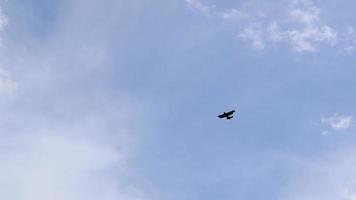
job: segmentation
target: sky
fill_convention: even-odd
[[[161,200],[165,199],[176,200],[214,199],[227,200],[243,199],[250,200],[356,200],[356,125],[355,120],[356,28],[355,2],[350,0],[273,0],[268,2],[261,0],[102,0],[30,0],[26,1],[0,0],[0,199],[15,200]],[[237,111],[232,121],[217,119],[218,114],[233,109]]]

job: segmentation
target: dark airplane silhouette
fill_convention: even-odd
[[[220,118],[227,118],[225,119],[229,120],[233,118],[233,113],[234,115],[235,110],[231,110],[233,111],[225,112],[222,114],[217,116]]]

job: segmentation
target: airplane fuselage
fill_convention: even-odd
[[[236,110],[231,110],[233,111],[225,112],[222,114],[217,116],[220,118],[225,118],[229,120],[233,118],[232,114],[233,115],[235,111]]]

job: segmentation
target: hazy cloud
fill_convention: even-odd
[[[79,200],[102,199],[106,200],[123,199],[127,200],[134,199],[138,199],[140,193],[135,194],[131,192],[129,187],[121,182],[124,176],[120,176],[125,167],[123,154],[112,146],[107,144],[101,144],[97,141],[88,139],[79,138],[75,138],[76,132],[60,132],[56,133],[49,130],[40,134],[33,134],[15,142],[22,145],[15,148],[10,146],[9,153],[0,157],[2,165],[0,167],[1,172],[0,185],[0,197],[3,199],[10,199],[14,200],[19,199],[36,200],[55,199]]]
[[[333,30],[330,26],[324,23],[320,18],[320,8],[318,8],[310,1],[301,1],[301,0],[293,2],[293,8],[289,12],[290,18],[292,22],[296,22],[300,24],[303,28],[286,30],[287,39],[291,44],[294,50],[301,52],[314,52],[318,50],[318,43],[324,43],[328,44],[332,46],[336,44],[338,37],[337,32]]]
[[[210,15],[212,11],[213,8],[210,6],[208,6],[204,4],[198,0],[185,0],[188,5],[190,8],[198,11],[206,15]]]
[[[265,48],[264,34],[263,30],[262,25],[258,23],[254,23],[245,28],[237,37],[247,41],[251,42],[253,47],[256,49],[261,50]]]
[[[21,82],[21,93],[13,98],[1,101],[0,108],[2,112],[0,119],[2,123],[0,127],[0,199],[17,200],[63,200],[88,200],[95,199],[112,200],[123,199],[127,200],[150,199],[141,185],[143,180],[137,177],[129,160],[134,156],[138,132],[128,128],[137,110],[137,106],[133,106],[131,101],[124,100],[128,93],[116,87],[115,94],[110,93],[112,88],[102,83],[110,78],[105,72],[112,66],[107,61],[110,52],[106,44],[108,38],[106,34],[118,31],[111,29],[121,18],[115,15],[121,7],[117,6],[120,1],[111,1],[104,4],[99,4],[95,1],[62,1],[68,8],[65,13],[52,22],[57,29],[52,32],[45,32],[45,26],[38,30],[52,35],[46,40],[38,40],[37,35],[16,32],[16,26],[23,26],[13,22],[13,35],[6,38],[11,48],[6,47],[1,52],[6,59],[2,61],[2,65],[12,67],[0,70],[0,93],[13,93]],[[108,12],[115,20],[108,20]],[[96,29],[101,31],[93,32],[93,23]],[[107,23],[102,23],[101,18],[105,18]],[[27,11],[28,7],[24,5],[23,10]],[[20,14],[25,16],[29,13],[25,12]],[[25,25],[31,26],[32,21]]]
[[[234,8],[232,8],[224,10],[220,10],[216,9],[216,6],[212,5],[207,5],[203,3],[199,0],[185,0],[189,8],[197,11],[207,16],[209,16],[219,18],[225,20],[239,20],[247,17],[247,15],[240,11]]]
[[[287,31],[288,40],[289,40],[294,50],[300,52],[313,52],[318,51],[318,44],[323,42],[332,46],[336,44],[337,38],[337,33],[330,27],[326,25],[325,25],[321,27],[313,26],[305,27],[304,29],[300,30],[291,30]]]
[[[0,69],[0,94],[11,94],[18,89],[18,83],[14,80],[13,79],[8,72],[2,69]]]
[[[348,26],[347,29],[345,39],[346,45],[344,49],[345,49],[345,51],[350,53],[354,52],[354,51],[356,47],[356,33],[353,27],[352,26]]]
[[[296,0],[291,3],[291,5],[292,9],[289,12],[289,14],[292,20],[302,23],[306,25],[312,25],[320,20],[320,8],[316,7],[311,1],[307,0]]]
[[[344,115],[335,114],[332,116],[328,117],[324,117],[320,119],[320,123],[328,125],[331,128],[335,130],[337,130],[348,129],[350,126],[352,122],[352,116]]]
[[[271,44],[285,43],[292,47],[292,50],[299,52],[315,52],[319,50],[319,45],[324,44],[334,46],[338,39],[338,33],[332,28],[321,20],[320,15],[320,9],[315,6],[311,1],[294,1],[288,6],[289,8],[286,18],[288,20],[280,20],[274,19],[273,22],[268,22],[264,24],[260,25],[259,31],[260,33],[259,39],[260,43],[273,43]],[[254,48],[261,49],[256,44],[252,39],[252,45]],[[250,31],[251,36],[242,38],[243,39],[254,37],[255,33]],[[249,27],[241,32],[245,34]]]
[[[265,13],[263,10],[256,12],[243,12],[236,8],[232,8],[221,11],[217,11],[216,6],[210,6],[205,4],[198,0],[186,0],[187,4],[192,8],[204,14],[226,20],[233,19],[239,19],[240,32],[237,35],[239,39],[249,42],[253,48],[261,50],[268,46],[270,44],[285,44],[291,48],[291,50],[302,53],[313,52],[319,51],[320,47],[326,45],[332,47],[338,46],[340,30],[336,30],[333,26],[324,21],[322,14],[322,9],[318,7],[311,0],[292,0],[283,2],[276,19],[272,14]],[[352,28],[348,28],[348,34],[349,41],[344,48],[348,51],[353,50],[355,43],[353,38],[353,33]]]
[[[293,170],[290,172],[291,176],[290,182],[284,188],[279,199],[292,200],[308,200],[313,199],[336,200],[354,200],[356,187],[354,179],[356,176],[356,172],[355,168],[356,160],[354,157],[355,152],[355,148],[351,147],[340,150],[333,151],[321,158],[305,159],[302,158],[293,160]]]
[[[352,192],[350,189],[346,189],[344,190],[343,199],[346,200],[356,200],[356,193]]]
[[[225,10],[217,13],[217,15],[221,18],[226,20],[237,19],[242,19],[247,17],[247,15],[240,11],[234,8],[230,8],[232,9]]]
[[[18,84],[12,77],[9,72],[4,69],[0,68],[0,94],[12,94],[18,88]],[[4,29],[8,22],[7,18],[3,13],[1,6],[0,8],[0,31],[2,31]],[[1,42],[1,37],[0,40]]]
[[[8,19],[7,19],[6,15],[4,15],[1,6],[0,8],[0,31],[4,29],[3,28],[8,24]]]
[[[282,32],[281,28],[280,27],[276,22],[273,22],[269,24],[267,28],[267,33],[269,37],[270,40],[274,42],[279,42],[285,40],[286,36],[286,33]]]

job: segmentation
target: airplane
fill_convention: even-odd
[[[225,112],[222,114],[217,116],[220,118],[226,118],[227,120],[231,120],[233,117],[233,113],[234,115],[235,110],[231,110],[233,111]]]

